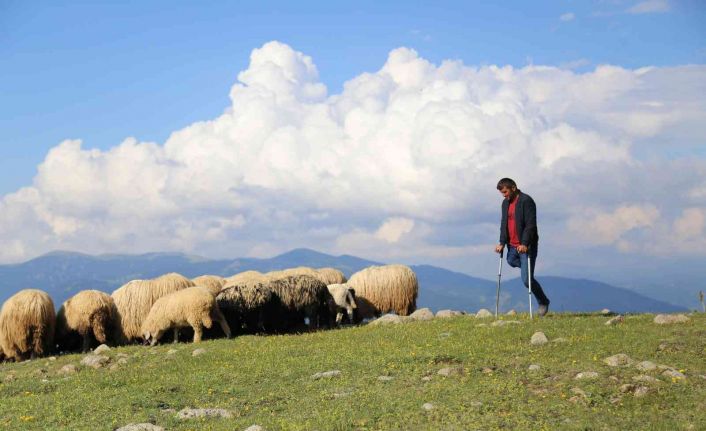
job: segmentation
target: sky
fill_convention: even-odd
[[[706,239],[706,6],[702,1],[652,0],[644,1],[452,2],[418,5],[408,2],[103,2],[27,2],[0,0],[0,244],[0,263],[21,262],[58,248],[94,254],[178,251],[210,257],[269,257],[299,246],[390,262],[433,264],[490,279],[494,275],[501,199],[495,187],[498,178],[510,176],[538,203],[540,236],[540,272],[628,283],[654,282],[675,274],[705,275]]]

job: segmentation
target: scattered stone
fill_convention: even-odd
[[[378,380],[381,381],[385,382],[394,380],[394,377],[390,376],[380,376],[379,375]]]
[[[664,376],[669,377],[673,379],[682,380],[687,378],[684,374],[677,370],[671,369],[667,369],[661,374]]]
[[[571,397],[570,396],[569,401],[573,403],[585,402],[588,398],[588,396],[584,390],[580,389],[581,388],[574,387],[569,390],[575,395]]]
[[[612,367],[623,366],[631,365],[634,361],[630,357],[625,354],[620,353],[603,359],[603,362],[607,365]]]
[[[433,312],[428,308],[422,308],[413,312],[409,317],[414,320],[423,321],[431,320],[435,317],[434,316]]]
[[[81,365],[82,365],[96,369],[102,368],[104,366],[110,361],[109,357],[102,355],[89,354],[84,357],[81,361]]]
[[[432,377],[430,376],[425,376],[421,378],[422,381],[427,382],[432,380]]]
[[[537,346],[542,345],[548,343],[548,339],[544,333],[540,331],[533,333],[529,344]]]
[[[192,353],[192,357],[193,355],[194,357],[202,355],[206,353],[206,350],[202,348],[197,348],[199,349],[195,349]]]
[[[436,317],[439,318],[446,318],[453,317],[466,314],[464,313],[466,312],[444,309],[446,310],[441,310],[436,313]]]
[[[619,383],[620,381],[620,379],[616,376],[611,375],[611,376],[607,377],[610,378],[608,379],[616,383]]]
[[[610,326],[619,324],[624,322],[625,320],[623,316],[622,315],[618,315],[614,317],[605,322],[605,325]]]
[[[434,405],[431,403],[425,403],[422,405],[422,409],[426,411],[430,411],[434,409]]]
[[[317,379],[326,378],[331,378],[340,376],[342,374],[340,370],[331,370],[333,371],[320,372],[313,375],[312,374],[312,379],[319,380]]]
[[[539,365],[535,364],[530,364],[528,368],[529,371],[539,371],[541,367]]]
[[[164,428],[150,423],[139,423],[137,424],[129,424],[118,429],[115,431],[164,431]]]
[[[645,395],[650,391],[648,387],[635,385],[636,384],[624,384],[620,386],[619,391],[622,393],[629,393],[633,394],[633,396],[637,397],[641,397]]]
[[[706,375],[699,375],[699,377],[705,380],[706,380]]]
[[[94,349],[93,354],[97,355],[103,353],[107,352],[111,350],[111,348],[105,344],[102,344],[100,345]]]
[[[56,356],[50,356],[52,357],[48,357],[47,360],[50,361],[56,361],[57,357],[56,359]]]
[[[495,327],[499,326],[516,325],[521,323],[520,321],[512,320],[497,320],[493,322],[492,321],[491,326]]]
[[[584,372],[580,372],[574,377],[576,380],[593,379],[600,377],[598,376],[600,375],[596,372],[592,371],[588,371]]]
[[[552,340],[553,343],[565,343],[569,341],[569,340],[563,337],[559,337]]]
[[[667,314],[658,314],[654,319],[654,323],[662,325],[666,324],[670,324],[683,323],[688,322],[690,319],[686,315],[682,314],[671,315]]]
[[[349,391],[345,391],[343,392],[338,392],[333,394],[333,397],[336,398],[341,398],[350,396],[354,392]]]
[[[12,382],[16,380],[16,375],[12,373],[10,373],[6,375],[3,380],[7,383]]]
[[[451,336],[451,333],[449,332],[443,332],[445,333],[440,333],[439,336],[441,338],[447,338]]]
[[[470,404],[471,407],[479,408],[483,406],[483,403],[479,401],[472,401]]]
[[[116,358],[129,358],[129,355],[126,354],[121,352],[116,354]]]
[[[126,365],[128,362],[127,358],[121,358],[119,359],[118,359],[117,363],[121,365]]]
[[[440,375],[447,377],[456,376],[461,376],[465,374],[464,368],[460,366],[457,366],[453,367],[447,367],[440,369],[436,374]]]
[[[484,367],[481,371],[485,374],[491,374],[495,371],[493,369],[488,367]]]
[[[197,418],[206,417],[232,418],[232,414],[228,411],[224,409],[212,408],[204,408],[200,409],[184,408],[177,413],[176,417],[181,420]]]
[[[645,383],[660,383],[660,380],[657,379],[651,376],[642,374],[643,375],[633,376],[632,379],[633,381]]]
[[[513,309],[512,309],[506,313],[506,315],[511,316],[513,316],[517,314],[517,312]]]
[[[600,311],[600,314],[605,316],[612,315],[613,313],[612,311],[606,308],[605,308]]]
[[[109,368],[110,371],[114,371],[118,369],[119,369],[119,365],[117,364],[112,364]]]
[[[179,351],[175,349],[170,349],[165,353],[168,355],[173,355],[177,353]]]
[[[258,425],[251,425],[251,426],[245,429],[244,431],[265,431],[263,427]]]
[[[393,314],[385,314],[379,318],[374,320],[369,323],[372,325],[399,324],[409,319],[409,316],[400,316]]]
[[[34,369],[34,374],[38,375],[39,376],[44,376],[47,372],[47,370],[42,368],[40,368],[35,370]]]
[[[644,361],[637,363],[635,366],[638,370],[643,371],[651,371],[656,369],[657,365],[654,363],[650,361]]]
[[[64,374],[66,375],[73,374],[77,373],[77,367],[73,364],[66,364],[68,365],[64,365],[59,371],[58,370],[59,374]]]
[[[478,318],[487,318],[495,316],[488,310],[484,308],[482,308],[476,313],[475,317]]]

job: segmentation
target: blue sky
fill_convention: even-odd
[[[682,258],[691,263],[691,274],[704,275],[695,263],[706,257],[706,63],[706,5],[692,0],[448,2],[418,5],[408,2],[160,2],[25,2],[0,0],[0,233],[0,263],[20,261],[58,248],[94,253],[114,252],[181,251],[213,257],[269,256],[298,246],[389,261],[436,264],[481,276],[495,256],[487,252],[496,240],[499,199],[494,187],[498,177],[513,176],[540,204],[543,245],[541,271],[625,281],[625,268],[650,267],[653,274],[665,274]]]

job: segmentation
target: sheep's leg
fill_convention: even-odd
[[[32,346],[31,359],[35,359],[36,357],[41,356],[44,352],[44,347],[42,339],[42,334],[43,332],[41,327],[36,327],[31,330],[32,336]]]
[[[217,321],[228,339],[229,338],[231,337],[231,331],[229,326],[225,318],[222,313],[218,308],[214,308],[212,318]]]
[[[173,330],[173,343],[178,343],[179,337],[179,329],[178,327],[174,327]]]
[[[197,325],[193,325],[194,333],[193,343],[199,343],[201,340],[202,336],[203,326],[200,324],[195,324]]]
[[[86,333],[82,335],[83,340],[82,351],[83,353],[88,352],[88,351],[90,347],[90,337],[88,333]]]

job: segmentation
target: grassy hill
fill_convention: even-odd
[[[131,423],[152,422],[169,430],[242,430],[255,423],[269,430],[370,430],[563,429],[572,430],[603,429],[706,429],[706,314],[692,314],[688,323],[660,326],[653,323],[651,314],[627,316],[624,324],[605,326],[606,316],[551,313],[548,317],[529,321],[525,315],[503,317],[517,319],[520,323],[494,327],[491,319],[476,319],[468,316],[383,326],[367,326],[287,336],[247,336],[194,344],[161,345],[153,348],[138,346],[114,348],[107,353],[110,363],[96,370],[79,365],[83,355],[67,355],[15,364],[0,364],[0,429],[110,430]],[[663,376],[663,370],[641,371],[634,366],[610,367],[601,360],[622,352],[638,362],[647,360],[681,370],[686,379]],[[233,417],[179,420],[175,413],[186,407],[226,409]],[[551,341],[541,346],[529,345],[533,332],[542,330]],[[315,373],[338,370],[339,376],[314,380]],[[69,363],[78,366],[78,373],[65,375],[59,371]],[[594,370],[598,377],[577,381],[576,374]],[[644,374],[659,380],[644,384],[633,379]],[[648,392],[641,397],[633,393],[636,387],[622,385],[644,386]],[[452,376],[438,375],[440,369],[452,367]],[[201,356],[191,356],[196,347],[206,349]],[[433,404],[429,411],[421,407],[427,402]],[[527,369],[532,364],[540,365],[537,371]]]

